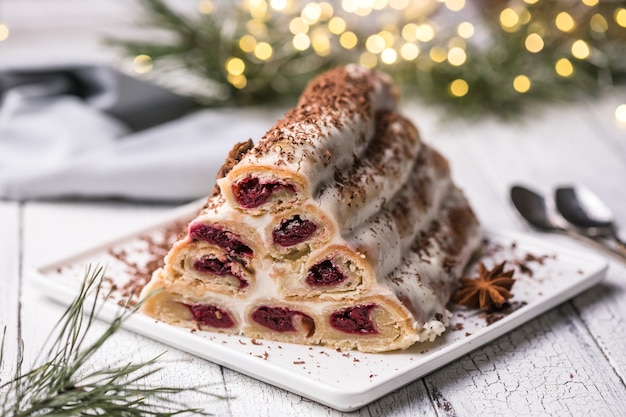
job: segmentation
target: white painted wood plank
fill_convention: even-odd
[[[18,325],[20,282],[19,262],[20,258],[20,215],[21,208],[18,203],[12,202],[0,201],[0,280],[2,287],[0,294],[0,341],[5,327],[7,331],[4,348],[4,364],[0,364],[0,383],[4,383],[14,373],[18,350]]]
[[[224,369],[226,388],[231,398],[231,409],[234,416],[248,417],[265,416],[291,416],[314,417],[319,415],[334,417],[345,416],[364,417],[371,416],[408,417],[416,416],[433,417],[437,415],[429,398],[423,382],[419,380],[357,410],[349,413],[338,411],[283,390],[257,381],[251,378],[228,369]],[[268,404],[267,408],[259,409],[259,404]]]
[[[626,403],[622,400],[626,394],[625,387],[609,366],[585,327],[581,325],[571,307],[565,305],[543,315],[492,343],[468,355],[425,379],[429,391],[434,392],[450,411],[450,415],[461,416],[491,415],[574,416],[606,416],[625,415]]]

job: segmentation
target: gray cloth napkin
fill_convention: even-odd
[[[234,143],[252,138],[256,141],[274,122],[278,114],[261,110],[201,110],[190,113],[195,107],[194,103],[158,87],[124,75],[108,67],[91,66],[57,70],[0,71],[0,199],[22,200],[73,196],[106,198],[111,197],[156,200],[189,200],[207,195],[213,187],[216,173]]]

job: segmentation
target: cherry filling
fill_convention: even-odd
[[[376,306],[376,304],[367,304],[347,308],[334,312],[330,317],[330,323],[333,328],[346,333],[355,334],[375,334],[379,333],[370,317],[371,312]]]
[[[238,289],[245,289],[249,284],[245,279],[233,269],[233,262],[229,260],[224,261],[206,255],[194,261],[193,266],[195,269],[201,272],[209,273],[220,276],[229,275],[235,277],[239,282]]]
[[[288,190],[294,193],[296,192],[294,186],[276,181],[272,182],[261,182],[257,177],[248,177],[232,185],[232,190],[235,198],[240,205],[244,208],[255,208],[260,206],[267,202],[274,193],[280,190]]]
[[[278,228],[272,231],[273,242],[284,247],[293,246],[306,240],[312,236],[317,230],[317,225],[311,221],[301,219],[299,215],[296,215],[289,219],[283,220]]]
[[[344,281],[348,278],[331,260],[325,260],[314,265],[309,271],[305,280],[306,283],[311,286],[330,286],[338,284]]]
[[[278,307],[260,306],[252,314],[252,319],[259,324],[272,330],[279,332],[283,332],[296,331],[293,321],[294,317],[300,316],[304,327],[308,329],[308,336],[312,335],[315,329],[315,325],[313,319],[309,316],[301,312],[284,307]]]
[[[190,237],[194,240],[206,241],[221,247],[233,254],[239,256],[252,256],[253,252],[251,248],[242,242],[237,235],[225,230],[199,223],[191,225],[189,232]]]
[[[236,324],[228,312],[214,305],[198,304],[193,305],[186,305],[192,314],[196,322],[216,328],[231,328]]]

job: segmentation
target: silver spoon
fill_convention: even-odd
[[[555,197],[556,207],[564,218],[570,223],[579,228],[586,229],[588,234],[611,239],[626,252],[626,243],[618,235],[613,214],[607,205],[595,194],[590,190],[581,186],[571,186],[569,187],[559,187],[555,192]]]
[[[511,188],[510,193],[511,199],[517,210],[527,222],[537,229],[546,232],[555,232],[564,234],[589,244],[623,261],[626,261],[626,252],[622,252],[615,247],[606,245],[590,236],[583,233],[579,229],[571,227],[567,222],[548,206],[543,196],[525,187],[516,185]]]

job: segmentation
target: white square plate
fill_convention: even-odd
[[[407,350],[378,354],[367,354],[354,351],[344,352],[317,346],[304,346],[197,331],[170,326],[139,314],[132,315],[123,325],[128,329],[247,375],[342,411],[353,411],[417,379],[483,345],[598,283],[604,277],[607,267],[606,260],[590,253],[557,247],[523,235],[488,232],[482,260],[489,269],[499,261],[507,261],[506,269],[515,268],[515,282],[509,308],[502,312],[488,314],[454,305],[450,306],[453,315],[449,329],[433,343],[419,343]],[[86,265],[107,265],[106,273],[120,289],[139,274],[147,275],[151,264],[162,257],[168,240],[173,238],[172,223],[181,225],[198,211],[198,204],[194,203],[175,210],[151,226],[34,270],[38,284],[46,295],[68,305],[75,296]],[[110,321],[119,311],[116,300],[106,302],[100,318]],[[161,248],[159,254],[155,255],[155,247]]]

